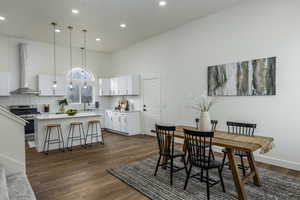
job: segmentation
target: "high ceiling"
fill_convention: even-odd
[[[167,4],[165,7],[158,7],[159,0],[0,0],[0,16],[4,16],[7,20],[0,22],[0,34],[5,34],[32,40],[47,42],[51,42],[52,38],[50,33],[51,29],[50,23],[54,21],[58,23],[58,28],[62,30],[57,36],[58,43],[64,45],[68,45],[67,25],[74,25],[73,44],[78,47],[82,45],[82,29],[88,29],[87,40],[88,48],[99,51],[111,52],[125,47],[153,36],[201,17],[214,13],[238,3],[243,0],[166,0]],[[124,29],[120,28],[120,23],[124,23],[128,26]],[[79,13],[75,14],[70,11],[73,9],[78,9]],[[101,42],[96,42],[96,38],[101,38]]]

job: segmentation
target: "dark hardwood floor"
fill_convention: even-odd
[[[157,146],[155,137],[145,136],[133,136],[129,137],[107,132],[104,133],[105,141],[105,145],[99,144],[86,148],[76,148],[72,151],[60,152],[52,152],[47,155],[42,153],[38,153],[33,149],[26,148],[27,170],[28,177],[38,200],[82,200],[141,200],[148,199],[132,188],[106,172],[106,169],[113,168],[135,161],[140,160],[152,155],[157,154]],[[264,164],[258,162],[258,166],[281,172],[287,174],[300,177],[300,172]]]

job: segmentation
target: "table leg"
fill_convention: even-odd
[[[233,155],[232,149],[228,148],[226,148],[226,152],[227,152],[230,165],[234,181],[238,195],[238,198],[241,200],[247,200],[247,196],[244,189],[244,185],[243,184],[240,176],[238,167],[236,162],[234,158],[234,153]]]
[[[255,174],[253,178],[254,180],[254,184],[257,186],[261,186],[261,182],[258,171],[256,165],[255,160],[253,154],[253,152],[247,152],[247,156],[249,165],[252,173],[253,171]]]

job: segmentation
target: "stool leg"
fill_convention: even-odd
[[[100,131],[102,142],[103,145],[104,143],[104,139],[101,126],[101,123],[99,121]]]
[[[70,150],[72,151],[73,142],[74,132],[74,126],[72,126],[72,131],[71,144],[71,149]]]
[[[46,152],[46,145],[48,134],[49,128],[46,128],[46,134],[43,147],[43,152]]]
[[[60,136],[59,127],[56,127],[57,131],[58,142],[59,146],[59,151],[61,151],[61,141]]]
[[[92,123],[91,127],[92,125],[91,135],[90,133],[91,139],[91,144],[93,144],[93,139],[94,127],[94,123]]]
[[[50,137],[52,129],[51,127],[49,130],[47,142],[47,155],[49,152],[49,147],[50,141]]]
[[[88,124],[86,137],[85,138],[85,145],[87,145],[88,134],[89,132],[90,124]]]
[[[82,143],[82,135],[80,126],[82,125],[79,125],[78,128],[80,140],[80,145],[83,146]]]
[[[67,139],[67,147],[65,148],[69,149],[69,141],[72,127],[72,125],[70,125],[69,131]]]
[[[60,134],[62,145],[62,149],[63,147],[62,151],[64,152],[65,147],[64,146],[64,141],[62,133],[62,130],[60,126],[59,128]]]
[[[98,123],[95,123],[96,135],[96,141],[98,144],[99,140],[99,136],[98,127]]]
[[[83,136],[83,138],[85,145],[84,145],[86,149],[86,143],[85,136],[86,138],[85,134],[84,129],[82,124],[80,125]]]

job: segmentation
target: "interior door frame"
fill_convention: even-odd
[[[161,82],[161,78],[159,77],[152,77],[150,78],[143,78],[142,81],[142,102],[141,109],[143,117],[142,118],[142,128],[145,135],[155,136],[155,134],[149,133],[147,133],[145,120],[144,115],[144,111],[143,111],[145,103],[145,94],[144,96],[145,92],[144,81],[155,80],[155,79],[159,80],[159,96],[160,94],[159,101],[159,121],[161,121],[162,115],[162,105],[161,107],[162,97]]]

